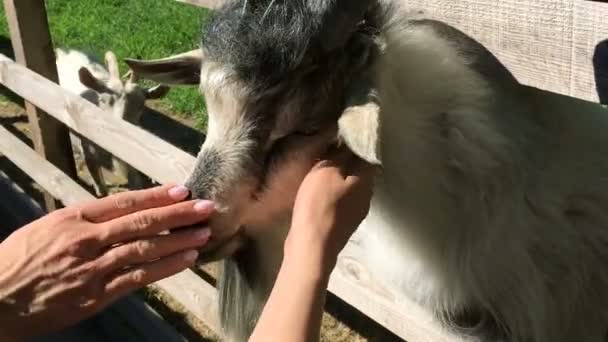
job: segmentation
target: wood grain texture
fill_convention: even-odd
[[[28,146],[11,133],[5,128],[0,126],[0,152],[15,164],[19,168],[27,173],[30,177],[44,188],[47,192],[67,205],[79,203],[95,198],[68,176],[48,161],[44,159]]]
[[[52,81],[57,82],[58,78],[55,61],[55,56],[49,30],[44,0],[4,0],[7,21],[9,26],[12,44],[17,61]],[[33,140],[36,151],[57,166],[64,172],[73,177],[77,174],[67,128],[58,121],[37,108],[26,100],[26,111],[28,115]],[[56,207],[52,197],[46,196],[45,201],[47,209],[51,210]]]
[[[578,0],[534,0],[530,1],[510,0],[399,0],[407,9],[423,11],[428,17],[445,22],[456,27],[480,42],[498,57],[515,75],[524,84],[557,93],[595,102],[599,101],[598,97],[593,59],[596,48],[600,43],[608,38],[608,4],[604,3]],[[608,73],[600,77],[608,80]]]

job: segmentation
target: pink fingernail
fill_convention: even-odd
[[[182,200],[186,198],[189,194],[190,193],[189,189],[182,185],[178,186],[176,186],[172,188],[168,191],[169,196],[173,199],[177,201],[178,200]]]
[[[191,263],[195,261],[198,257],[199,253],[196,251],[188,251],[184,256],[184,260],[189,263]]]
[[[212,212],[215,208],[215,204],[211,201],[205,200],[199,200],[194,206],[195,211],[202,213],[208,213]]]
[[[205,241],[209,239],[211,235],[211,230],[208,228],[203,228],[205,229],[198,230],[194,235],[195,239],[199,240],[200,241]]]

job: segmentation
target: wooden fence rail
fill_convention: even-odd
[[[0,54],[0,82],[17,94],[27,99],[75,131],[86,137],[160,183],[181,182],[194,166],[195,158],[145,131],[118,118],[106,115],[99,108]],[[456,341],[456,339],[443,331],[435,321],[415,304],[400,296],[396,289],[383,288],[378,279],[371,278],[365,264],[365,253],[358,248],[357,240],[366,238],[356,234],[343,252],[330,281],[329,290],[400,337],[410,341]],[[220,332],[216,312],[216,292],[212,286],[190,271],[186,271],[157,283],[159,287],[217,332]],[[29,162],[34,156],[11,151],[8,145],[4,147],[7,157],[28,173],[41,185],[68,205],[93,198],[66,176],[50,166],[49,162],[40,167],[41,161]]]

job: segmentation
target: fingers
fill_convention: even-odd
[[[363,182],[367,184],[371,184],[376,171],[376,166],[365,161],[355,156],[350,166],[349,173],[345,181],[350,184]]]
[[[353,156],[352,152],[344,145],[339,146],[335,145],[330,147],[323,157],[319,165],[321,167],[335,167],[341,169],[348,165],[350,160]]]
[[[212,232],[208,227],[203,229],[191,229],[187,231],[154,237],[149,239],[139,240],[109,249],[99,260],[101,269],[105,272],[109,273],[118,271],[134,264],[141,264],[172,255],[183,251],[201,247],[209,241]]]
[[[104,223],[105,229],[99,231],[104,235],[99,238],[104,245],[109,246],[118,243],[122,243],[140,238],[151,237],[165,231],[181,227],[185,227],[197,224],[207,220],[214,211],[214,203],[207,201],[197,200],[193,201],[183,202],[164,207],[145,210],[120,217],[108,222]]]
[[[80,208],[84,218],[93,223],[99,223],[107,221],[142,210],[170,205],[186,199],[189,194],[188,188],[181,186],[166,185],[150,189],[126,192],[106,197],[102,199],[93,201],[84,205]]]
[[[127,271],[111,276],[105,287],[106,298],[104,300],[109,303],[137,289],[178,273],[194,265],[199,253],[194,250],[190,250],[169,256],[150,263],[140,265],[132,268]]]

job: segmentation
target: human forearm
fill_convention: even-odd
[[[249,342],[266,341],[307,342],[318,341],[320,333],[320,322],[322,317],[326,291],[329,277],[329,273],[325,266],[327,262],[319,252],[311,252],[312,247],[306,254],[295,251],[287,250],[274,288],[267,303],[257,326]]]

